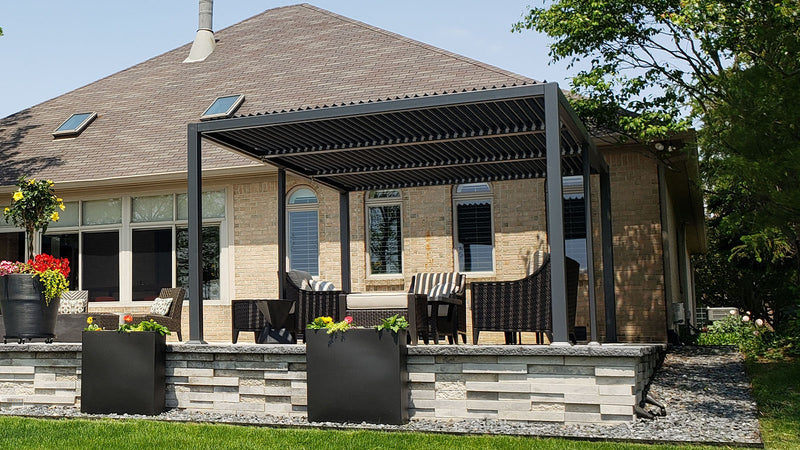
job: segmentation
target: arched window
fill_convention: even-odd
[[[371,191],[366,195],[365,204],[367,228],[368,270],[370,275],[381,275],[402,274],[402,244],[401,195],[399,190],[382,190],[378,191]]]
[[[291,270],[300,270],[308,272],[315,276],[319,275],[319,246],[318,223],[318,200],[314,191],[305,187],[294,190],[288,197],[287,211],[288,231],[287,235],[288,241],[288,250],[289,266]]]
[[[453,192],[454,210],[454,237],[458,267],[459,272],[492,272],[494,269],[492,195],[491,186],[487,183],[458,184]]]

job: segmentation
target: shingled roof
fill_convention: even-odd
[[[215,51],[203,63],[183,63],[190,49],[188,44],[63,95],[0,120],[0,186],[13,184],[20,175],[50,178],[57,182],[69,182],[186,172],[186,124],[198,121],[200,115],[217,96],[243,93],[247,99],[237,113],[243,115],[428,93],[535,82],[531,79],[305,4],[273,9],[215,33],[218,43]],[[243,167],[260,163],[208,144],[203,153],[205,169]],[[98,118],[78,137],[53,139],[52,131],[72,113],[96,111]]]

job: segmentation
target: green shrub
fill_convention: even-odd
[[[724,319],[715,322],[704,331],[697,336],[697,345],[733,345],[738,346],[748,359],[764,358],[776,360],[783,359],[788,356],[800,356],[800,318],[796,317],[788,321],[787,326],[777,331],[768,326],[761,320],[753,321],[748,315],[740,316],[732,315]]]

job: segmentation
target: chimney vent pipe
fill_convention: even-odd
[[[204,61],[215,49],[216,43],[212,27],[213,4],[213,0],[199,0],[199,24],[195,39],[190,50],[190,55],[182,62],[188,63]]]

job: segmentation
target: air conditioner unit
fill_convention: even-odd
[[[684,324],[686,319],[685,308],[683,303],[674,303],[670,306],[672,306],[672,315],[673,323],[678,324]]]
[[[722,320],[731,315],[730,311],[734,311],[734,315],[738,315],[738,309],[734,307],[708,307],[707,310],[708,321],[711,322]]]

